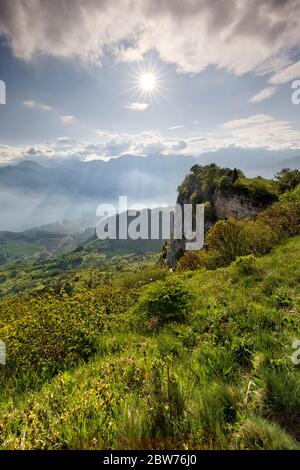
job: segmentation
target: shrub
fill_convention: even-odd
[[[282,195],[279,201],[263,212],[259,215],[257,220],[261,222],[266,227],[266,231],[271,229],[277,235],[277,242],[288,238],[300,234],[300,185],[293,191]]]
[[[275,175],[275,177],[278,181],[279,192],[283,193],[295,189],[300,182],[300,171],[296,169],[292,170],[285,168]]]
[[[240,235],[242,232],[244,224],[243,222],[234,218],[230,218],[227,220],[222,220],[218,222],[208,231],[205,242],[209,251],[217,252],[219,265],[226,265],[233,261],[237,256],[243,254],[240,242]]]
[[[157,317],[161,322],[176,321],[183,321],[187,315],[191,302],[193,296],[187,287],[177,278],[170,277],[165,281],[158,281],[148,286],[140,298],[138,305],[138,309],[148,317]]]
[[[253,220],[240,220],[233,218],[220,221],[213,226],[209,231],[206,238],[206,243],[209,254],[215,263],[215,267],[228,265],[239,256],[254,255],[262,255],[268,253],[278,241],[279,238],[278,233],[271,228],[266,226],[261,220],[251,221]]]
[[[8,322],[4,317],[0,326],[1,339],[6,343],[7,352],[6,365],[2,378],[27,371],[42,370],[46,373],[56,372],[65,365],[74,365],[81,359],[85,360],[96,351],[97,341],[103,325],[102,310],[94,306],[88,296],[78,295],[71,298],[65,294],[61,299],[50,295],[42,296],[38,299],[32,298],[26,302],[21,298],[6,301],[5,306]]]
[[[284,287],[280,287],[276,289],[275,289],[271,297],[279,308],[291,308],[293,304],[293,298],[290,292]]]
[[[187,251],[180,259],[178,263],[177,268],[180,270],[191,270],[193,271],[202,267],[201,264],[201,257],[200,252],[196,251]]]
[[[255,256],[251,255],[246,255],[248,256],[238,257],[234,263],[234,266],[240,275],[249,275],[253,274],[256,270],[257,269],[256,264],[256,260]]]
[[[259,220],[249,220],[244,222],[242,232],[240,236],[240,243],[241,251],[245,254],[263,255],[268,253],[278,242],[278,234]]]

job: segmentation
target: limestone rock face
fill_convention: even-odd
[[[268,206],[266,204],[252,201],[249,197],[231,193],[226,194],[222,193],[218,188],[213,195],[213,203],[217,219],[224,219],[228,218],[232,216],[241,219],[253,219],[263,210]]]

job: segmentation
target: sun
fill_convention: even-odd
[[[157,80],[154,74],[149,72],[150,73],[142,73],[140,77],[139,78],[139,85],[141,89],[145,92],[150,92],[154,90],[155,89]]]
[[[147,108],[152,103],[156,102],[162,98],[166,91],[166,85],[167,83],[165,79],[166,73],[163,65],[160,64],[152,58],[150,58],[146,61],[140,61],[131,65],[129,72],[129,79],[127,83],[126,92],[124,88],[124,92],[128,93],[128,92],[132,93],[132,101],[139,103],[143,105],[147,104]],[[138,109],[146,109],[141,107]]]

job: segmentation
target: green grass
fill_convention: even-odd
[[[266,179],[261,177],[251,178],[244,178],[240,177],[234,184],[234,188],[240,191],[244,192],[255,199],[259,200],[274,201],[276,200],[279,194],[277,181]]]
[[[7,449],[287,449],[300,448],[299,431],[300,405],[299,401],[300,369],[292,363],[292,341],[300,337],[300,237],[294,237],[263,257],[239,260],[228,267],[210,271],[204,269],[176,274],[149,265],[139,269],[106,275],[103,271],[89,286],[83,281],[84,275],[87,280],[93,271],[69,271],[69,282],[75,284],[75,290],[34,294],[25,289],[22,294],[7,296],[0,301],[0,338],[7,342],[7,366],[1,366],[0,419],[0,448]],[[183,306],[184,318],[175,315]]]

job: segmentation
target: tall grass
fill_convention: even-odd
[[[1,301],[1,335],[6,335],[8,355],[7,369],[1,369],[2,377],[0,399],[0,448],[5,449],[127,449],[138,448],[161,449],[299,449],[299,370],[291,361],[292,341],[300,335],[299,299],[300,257],[300,237],[296,237],[275,250],[270,255],[257,259],[242,259],[229,267],[211,271],[204,270],[176,275],[144,270],[141,284],[137,276],[115,275],[105,286],[101,285],[70,295],[65,294],[36,298],[31,296],[8,298]]]

